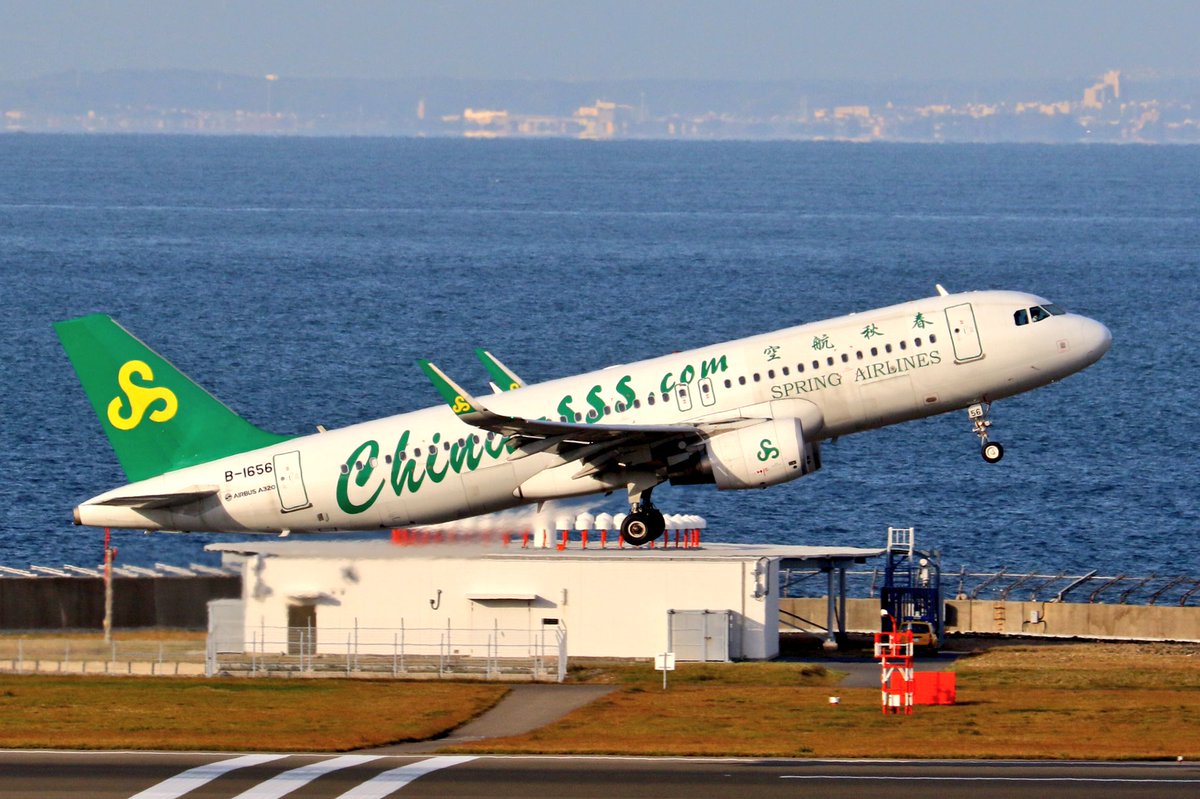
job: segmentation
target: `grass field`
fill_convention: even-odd
[[[402,741],[423,740],[444,733],[489,708],[508,691],[504,686],[491,684],[412,683],[366,680],[303,679],[285,680],[18,676],[0,676],[0,748],[24,748],[339,751]]]
[[[661,676],[647,670],[617,672],[612,678],[626,687],[546,728],[526,735],[458,747],[456,751],[810,757],[1109,759],[1200,759],[1200,646],[1086,645],[1004,647],[957,661],[957,705],[918,707],[911,716],[882,715],[879,689],[837,689],[821,674],[794,675],[788,685],[786,664],[690,666],[673,673],[668,691],[661,689]],[[841,703],[831,706],[829,696],[837,694]]]
[[[526,735],[459,746],[456,752],[583,753],[826,757],[957,757],[1149,759],[1200,759],[1200,645],[1078,644],[1002,647],[956,661],[958,704],[917,708],[912,716],[882,716],[878,689],[837,687],[839,676],[821,667],[787,663],[681,664],[664,692],[661,675],[646,664],[575,665],[570,681],[613,684],[612,694],[549,726]],[[507,690],[499,684],[325,679],[229,679],[65,677],[0,675],[0,747],[201,749],[206,750],[339,751],[438,736],[492,706]]]

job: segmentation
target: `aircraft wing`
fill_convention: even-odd
[[[133,508],[139,510],[164,509],[189,504],[219,494],[220,488],[216,486],[195,486],[181,491],[139,495],[115,496],[89,503],[90,504]]]
[[[577,476],[594,473],[619,462],[627,466],[666,463],[699,447],[712,436],[746,424],[751,420],[738,419],[699,425],[643,425],[579,424],[528,418],[494,412],[486,407],[432,363],[422,360],[420,366],[445,400],[460,419],[468,424],[509,437],[517,451],[512,457],[517,458],[552,450],[569,460],[584,460],[588,464]]]
[[[497,358],[485,349],[476,348],[475,352],[476,356],[482,363],[488,372],[491,379],[491,384],[496,393],[522,388],[525,384],[512,370],[507,367]]]

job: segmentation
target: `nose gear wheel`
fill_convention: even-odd
[[[977,403],[967,408],[968,416],[973,424],[973,432],[979,437],[981,446],[981,454],[984,460],[989,463],[997,463],[1002,459],[1004,452],[1003,444],[989,440],[988,431],[992,423],[987,417],[990,411],[990,403]]]

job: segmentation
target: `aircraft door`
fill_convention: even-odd
[[[956,363],[960,363],[977,360],[983,357],[982,343],[980,339],[973,309],[969,302],[945,308],[947,327],[951,334]]]
[[[304,484],[301,469],[300,452],[296,450],[276,455],[273,460],[273,465],[278,495],[282,512],[286,513],[311,507]]]

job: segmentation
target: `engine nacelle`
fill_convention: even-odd
[[[700,471],[710,473],[713,482],[722,490],[760,488],[793,480],[820,468],[819,441],[806,442],[801,419],[782,417],[768,420],[714,437],[708,441]]]

